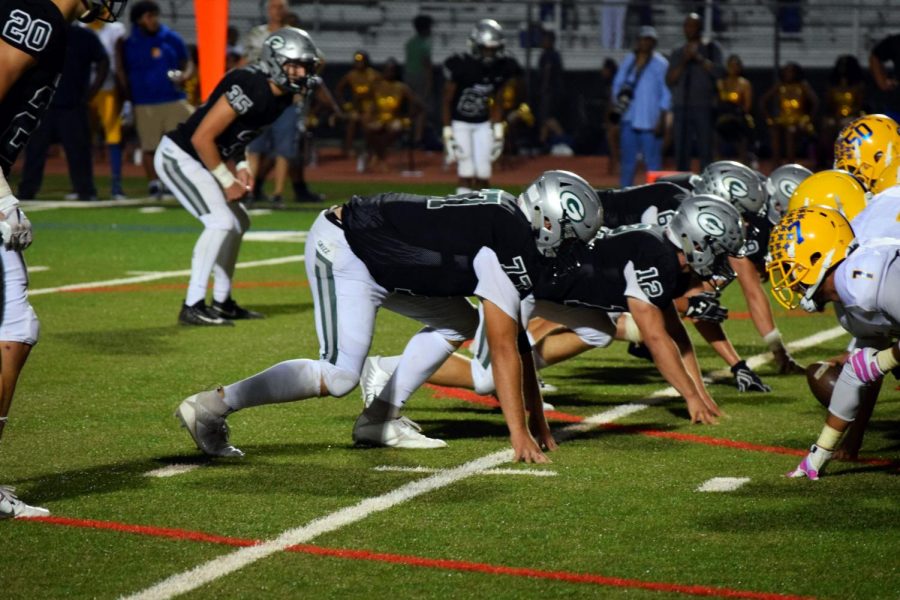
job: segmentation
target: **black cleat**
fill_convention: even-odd
[[[233,322],[214,313],[201,300],[193,305],[183,305],[179,314],[178,321],[181,325],[196,326],[233,326]]]
[[[228,320],[264,319],[265,315],[259,312],[244,308],[238,305],[230,296],[226,301],[222,302],[213,301],[212,305],[208,308],[208,312],[212,315]]]

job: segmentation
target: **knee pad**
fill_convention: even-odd
[[[320,360],[318,362],[321,372],[321,378],[331,395],[337,397],[341,397],[346,395],[356,388],[359,382],[359,373],[355,373],[346,369],[340,368],[326,361]]]
[[[490,361],[485,368],[479,360],[472,360],[470,364],[472,378],[474,386],[474,390],[477,394],[484,395],[490,394],[495,391],[495,387],[492,369]]]
[[[636,343],[642,343],[642,336],[640,331],[630,312],[622,312],[616,321],[616,326],[623,334],[625,341]]]

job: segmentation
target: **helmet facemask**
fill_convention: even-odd
[[[89,23],[97,20],[111,23],[116,21],[124,8],[127,0],[82,0],[82,4],[88,9],[78,16],[78,20],[84,23]]]

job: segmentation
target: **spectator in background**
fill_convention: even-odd
[[[425,109],[416,116],[414,135],[415,142],[421,142],[426,129],[433,130],[432,123],[434,111],[432,48],[432,34],[433,18],[427,15],[417,15],[412,22],[416,33],[406,41],[405,48],[404,80],[415,96],[419,98]]]
[[[898,80],[897,73],[900,68],[900,34],[893,34],[883,39],[874,46],[869,56],[869,66],[874,80],[878,88],[883,94],[882,100],[877,110],[896,120],[900,120],[900,88],[898,88]],[[893,74],[888,71],[886,63],[891,63],[893,70]]]
[[[818,106],[817,96],[807,81],[800,65],[790,61],[779,70],[779,82],[772,86],[760,99],[760,107],[769,128],[773,161],[777,165],[796,162],[798,149],[804,142],[809,141],[814,134],[813,118]],[[777,108],[774,114],[771,108],[773,98]]]
[[[701,39],[702,18],[696,13],[690,13],[685,20],[683,26],[686,43],[674,51],[670,57],[666,81],[672,91],[674,111],[674,138],[676,162],[676,169],[680,171],[691,171],[692,148],[695,148],[700,159],[700,171],[713,160],[713,118],[716,101],[716,80],[724,75],[721,47],[714,41],[704,43]]]
[[[381,77],[379,72],[370,66],[369,56],[365,51],[359,50],[354,55],[352,68],[338,82],[335,87],[335,94],[337,101],[342,103],[342,108],[347,117],[343,151],[344,156],[350,156],[358,128],[363,118],[371,109],[373,84]],[[364,170],[365,164],[365,158],[360,156],[358,162],[358,170]]]
[[[624,58],[613,82],[613,97],[616,104],[615,110],[620,114],[621,126],[621,160],[620,185],[624,188],[633,184],[638,154],[642,155],[647,170],[660,170],[662,166],[662,143],[667,113],[671,108],[671,94],[666,84],[666,74],[669,64],[661,54],[655,51],[657,36],[656,30],[651,26],[643,26],[640,30],[636,50]]]
[[[246,62],[255,62],[259,57],[265,39],[272,33],[285,25],[284,21],[288,13],[288,4],[287,0],[268,0],[267,5],[267,22],[252,28],[246,37],[245,50]]]
[[[618,50],[624,48],[625,42],[625,24],[627,13],[628,4],[627,0],[607,0],[602,3],[600,14],[601,38],[601,46],[605,49]]]
[[[111,23],[97,19],[88,26],[96,33],[109,59],[109,68],[108,73],[99,91],[92,97],[90,105],[102,128],[106,145],[111,177],[111,199],[118,200],[125,198],[122,186],[122,123],[123,93],[118,85],[115,74],[117,69],[115,45],[127,34],[125,24],[116,21]]]
[[[558,138],[564,133],[558,118],[561,111],[561,100],[566,97],[563,78],[563,66],[560,54],[555,48],[556,33],[549,30],[543,30],[541,40],[542,51],[538,65],[538,84],[540,108],[539,113],[539,119],[540,127],[539,140],[542,146],[546,146],[551,135]]]
[[[407,84],[399,80],[399,63],[390,57],[385,63],[381,78],[373,86],[373,102],[368,113],[365,117],[365,135],[367,143],[369,159],[368,167],[383,172],[388,172],[387,152],[391,145],[406,131],[410,131],[413,117],[422,112],[422,104]]]
[[[251,198],[256,202],[266,198],[263,188],[266,177],[270,170],[269,165],[263,162],[271,157],[274,162],[273,172],[273,186],[271,201],[277,206],[283,205],[284,187],[288,177],[290,163],[297,158],[298,144],[298,121],[300,117],[296,103],[291,103],[278,118],[247,146],[247,157],[251,171],[254,175],[254,187]],[[284,26],[288,26],[288,5],[286,0],[267,0],[267,23],[254,27],[247,36],[246,52],[248,61],[258,61],[263,42],[270,34]],[[289,26],[299,27],[299,17],[295,23]]]
[[[77,24],[68,25],[65,60],[57,88],[49,107],[25,148],[25,159],[17,195],[24,199],[35,198],[41,186],[48,148],[54,140],[59,140],[64,148],[70,177],[74,190],[74,198],[81,200],[97,200],[97,192],[94,184],[88,102],[100,90],[109,72],[109,60],[101,42],[92,30]],[[94,65],[96,70],[92,81],[91,75]]]
[[[154,0],[142,0],[132,5],[130,13],[132,28],[130,35],[118,42],[118,79],[134,106],[135,123],[143,155],[142,162],[148,182],[148,193],[159,198],[165,190],[154,169],[154,153],[163,135],[188,118],[194,112],[180,86],[193,75],[194,67],[181,36],[159,22],[160,8]]]
[[[753,105],[753,91],[751,83],[743,75],[743,65],[740,57],[734,54],[728,57],[726,64],[726,75],[717,81],[718,105],[715,127],[721,143],[719,151],[720,156],[727,156],[725,145],[735,149],[739,162],[754,168],[756,160],[751,150],[755,136],[755,123],[752,115]]]
[[[848,54],[838,57],[830,73],[825,95],[825,113],[822,119],[819,140],[819,150],[818,165],[820,169],[831,169],[834,161],[834,142],[837,135],[848,123],[863,114],[866,87],[863,70],[856,57]]]
[[[609,158],[607,165],[607,174],[612,175],[620,168],[620,130],[619,119],[613,118],[611,113],[612,107],[612,85],[618,70],[618,64],[611,58],[606,58],[601,69],[601,98],[600,113],[605,124],[605,134],[608,148]]]

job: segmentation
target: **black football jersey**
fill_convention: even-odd
[[[604,212],[604,226],[612,230],[621,226],[642,223],[661,226],[667,225],[684,199],[690,195],[689,191],[673,183],[665,182],[655,183],[630,187],[618,190],[597,190]]]
[[[0,102],[0,168],[7,174],[32,133],[36,129],[45,110],[49,106],[57,86],[64,62],[68,24],[59,9],[49,0],[0,0],[0,39],[7,44],[33,57],[36,61],[35,65],[23,72]]]
[[[280,114],[291,104],[293,96],[289,93],[277,97],[271,90],[267,75],[253,67],[245,67],[229,71],[215,88],[206,102],[202,105],[185,121],[167,135],[182,149],[198,160],[200,160],[191,142],[191,137],[211,107],[224,95],[230,105],[237,114],[237,118],[214,140],[223,160],[228,160],[232,158],[241,159],[245,146],[258,135],[261,129],[275,121]]]
[[[493,250],[507,275],[523,298],[531,292],[533,279],[539,275],[542,261],[529,222],[517,207],[515,197],[500,190],[481,190],[465,194],[443,197],[430,197],[399,193],[384,193],[369,197],[354,197],[342,207],[342,225],[352,251],[362,260],[377,283],[391,291],[420,295],[446,297],[471,295],[478,283],[472,262],[480,250],[486,247]]]
[[[447,58],[444,64],[446,80],[456,83],[456,88],[452,103],[451,119],[460,121],[478,123],[488,121],[490,117],[490,101],[506,81],[518,75],[521,70],[515,59],[503,56],[496,58],[489,65],[467,53],[458,53]]]
[[[534,291],[535,298],[571,305],[592,307],[610,312],[627,311],[628,283],[625,272],[629,262],[632,266],[637,285],[651,303],[663,309],[686,291],[690,283],[690,275],[682,272],[674,245],[664,238],[662,227],[641,224],[617,228],[601,239],[595,240],[591,246],[572,245],[571,251],[574,255],[565,258],[579,265],[554,278],[539,279]]]
[[[697,175],[690,173],[677,173],[675,174],[667,175],[660,177],[655,181],[660,182],[664,182],[673,183],[692,192],[694,187],[691,179]]]

